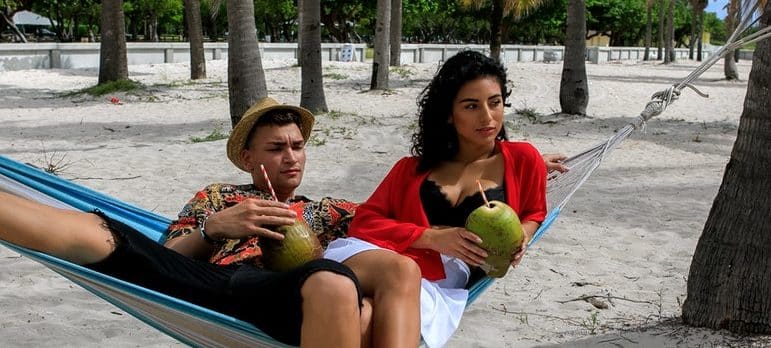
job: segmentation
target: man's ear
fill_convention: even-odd
[[[254,168],[252,168],[251,159],[251,152],[247,149],[243,149],[240,154],[240,158],[242,165],[247,172],[252,172]]]

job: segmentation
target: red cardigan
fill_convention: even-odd
[[[393,250],[414,259],[421,269],[423,277],[432,281],[446,278],[439,253],[434,250],[411,248],[412,243],[419,238],[426,229],[430,227],[422,205],[419,188],[430,172],[417,173],[418,158],[414,157],[405,157],[397,162],[368,200],[358,207],[349,230],[349,235],[369,242],[384,248]],[[542,222],[546,215],[546,168],[540,154],[531,144],[523,142],[498,142],[504,161],[504,176],[507,202],[518,214],[521,221]]]

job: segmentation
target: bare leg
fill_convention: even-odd
[[[373,303],[372,343],[374,347],[417,347],[420,341],[420,282],[421,276],[420,269],[414,261],[404,256],[385,250],[370,250],[358,254],[343,262],[352,269],[358,278],[365,296],[372,297]]]
[[[373,307],[371,298],[365,297],[363,300],[363,304],[361,308],[361,313],[360,317],[361,323],[361,348],[368,348],[372,347],[372,323]]]
[[[104,259],[114,250],[114,239],[101,217],[94,214],[64,210],[51,207],[4,192],[0,192],[0,239],[10,242],[14,244],[56,256],[78,264],[87,264],[96,262]]]
[[[301,333],[301,347],[328,347],[332,348],[359,347],[361,340],[360,308],[355,284],[350,278],[330,272],[317,272],[307,278],[301,289],[303,317]]]

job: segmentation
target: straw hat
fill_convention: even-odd
[[[300,130],[305,142],[309,138],[314,122],[314,117],[311,112],[301,107],[283,104],[281,104],[268,96],[258,101],[245,112],[241,119],[232,130],[227,143],[227,155],[231,162],[237,167],[242,170],[247,171],[241,162],[241,151],[245,149],[248,141],[248,137],[255,124],[261,116],[272,110],[284,110],[293,111],[300,115]]]

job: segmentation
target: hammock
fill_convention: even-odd
[[[55,257],[0,241],[5,246],[40,263],[162,332],[188,345],[208,347],[285,347],[249,323],[91,270]],[[549,175],[547,187],[547,200],[549,211],[545,220],[529,242],[531,246],[543,237],[573,195],[615,147],[652,117],[664,111],[668,105],[675,101],[684,87],[690,87],[702,96],[706,96],[689,84],[727,53],[746,44],[771,36],[771,27],[766,27],[744,38],[736,40],[737,35],[750,26],[751,14],[748,14],[724,46],[681,81],[663,91],[655,93],[641,114],[607,140],[567,159],[564,164],[572,169],[566,173]],[[162,242],[169,219],[10,159],[0,155],[0,189],[30,199],[56,207],[86,211],[101,210],[112,218],[131,226],[155,241]],[[483,278],[469,289],[468,306],[495,281],[491,278]]]

